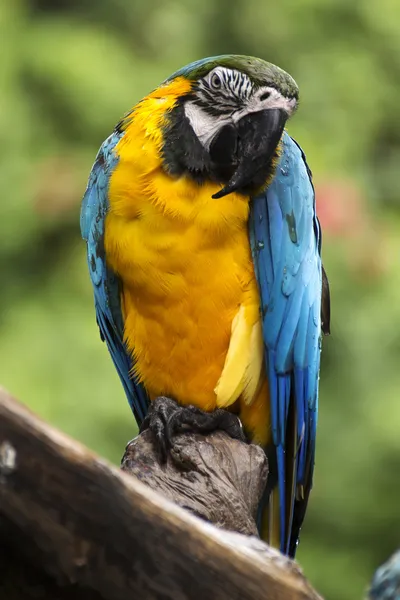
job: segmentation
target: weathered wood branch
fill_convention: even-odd
[[[256,516],[258,505],[265,487],[268,471],[266,456],[260,447],[253,445],[248,445],[228,437],[225,433],[217,432],[206,436],[197,434],[183,434],[176,437],[166,464],[161,463],[154,446],[152,433],[147,430],[128,445],[122,461],[122,469],[138,478],[152,488],[193,514],[223,529],[249,535],[257,535]]]
[[[265,460],[258,449],[235,441],[219,433],[206,437],[186,434],[177,439],[167,466],[159,464],[148,433],[143,434],[128,445],[122,468],[132,474],[121,472],[79,444],[43,422],[0,389],[0,545],[5,551],[6,561],[16,555],[18,564],[23,561],[64,587],[57,597],[91,600],[166,599],[317,600],[319,596],[306,581],[297,565],[252,536],[221,530],[204,521],[209,519],[220,527],[253,534],[255,509],[264,484],[267,470]],[[17,596],[7,592],[7,600],[29,598],[29,594]],[[12,585],[12,567],[5,570],[3,560],[3,571],[8,574],[8,586]],[[55,598],[50,594],[37,597]],[[203,517],[198,519],[189,512]]]

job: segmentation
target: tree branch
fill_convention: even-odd
[[[258,448],[234,441],[219,432],[206,437],[186,434],[178,438],[167,465],[158,465],[149,433],[144,434],[129,444],[124,459],[123,469],[131,471],[135,476],[122,472],[38,418],[0,389],[0,544],[44,571],[60,585],[85,587],[88,594],[78,598],[111,600],[144,599],[284,600],[319,599],[318,595],[307,582],[296,565],[255,538],[222,530],[193,516],[170,499],[205,519],[214,521],[218,526],[250,533],[255,531],[254,517],[257,503],[266,478],[266,463]]]

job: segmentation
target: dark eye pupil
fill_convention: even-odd
[[[221,81],[220,77],[216,74],[214,74],[212,78],[212,85],[216,88],[220,88],[221,86]]]

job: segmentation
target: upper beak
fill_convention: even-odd
[[[211,197],[218,199],[239,189],[261,186],[263,181],[258,181],[264,172],[266,173],[268,165],[277,147],[283,132],[288,115],[285,110],[273,108],[247,114],[237,123],[237,161],[238,165],[229,182],[218,192]]]

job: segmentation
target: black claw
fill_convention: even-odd
[[[245,442],[246,438],[239,418],[235,415],[223,409],[219,409],[210,413],[205,412],[192,405],[187,407],[182,407],[171,416],[167,425],[169,432],[169,437],[171,438],[178,433],[186,431],[201,433],[208,433],[218,430],[225,431],[230,437]]]
[[[178,433],[191,432],[204,434],[219,430],[225,431],[232,438],[243,442],[247,442],[240,420],[235,414],[223,409],[218,409],[212,412],[205,412],[194,406],[180,406],[172,399],[165,397],[158,397],[151,403],[148,414],[141,424],[140,433],[149,428],[153,433],[160,456],[162,462],[166,462],[168,453],[173,444],[173,439]]]
[[[219,409],[219,423],[217,428],[224,431],[232,438],[244,442],[248,441],[244,432],[240,419],[235,415],[223,409]]]
[[[151,430],[155,438],[157,448],[159,452],[161,462],[166,462],[169,448],[171,447],[171,440],[168,435],[168,422],[171,416],[179,407],[175,401],[166,397],[158,397],[151,404],[147,415],[141,425],[140,432],[142,432],[147,429]]]

